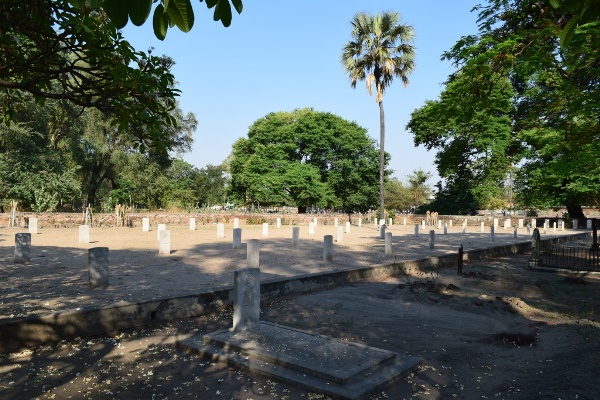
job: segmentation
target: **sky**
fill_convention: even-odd
[[[391,156],[389,167],[395,172],[391,174],[404,183],[412,172],[419,169],[431,173],[432,177],[426,184],[433,186],[439,179],[435,166],[435,150],[429,151],[422,147],[415,147],[412,134],[404,129],[412,111],[423,106],[426,100],[436,100],[444,87],[443,83],[454,70],[450,62],[440,60],[442,53],[450,49],[462,36],[477,33],[476,13],[471,11],[479,0],[342,0],[338,1],[308,0],[299,1],[281,0],[244,0],[243,14],[234,13],[231,26],[227,28],[212,20],[212,11],[196,0],[192,0],[196,22],[188,34],[171,27],[162,43],[154,37],[150,18],[142,27],[135,27],[130,22],[123,31],[125,37],[138,51],[153,47],[155,55],[167,54],[177,62],[172,70],[182,92],[179,98],[181,110],[195,114],[199,122],[192,151],[182,156],[184,160],[200,168],[209,164],[218,165],[231,153],[232,145],[239,137],[247,137],[248,127],[268,113],[310,107],[317,111],[330,112],[364,127],[375,140],[379,141],[379,110],[374,96],[370,97],[362,81],[353,90],[340,62],[341,49],[350,38],[350,21],[357,12],[363,11],[373,14],[385,11],[395,11],[401,14],[401,23],[412,25],[415,31],[416,69],[409,77],[410,83],[406,89],[398,78],[386,89],[384,101],[386,132],[385,149]]]

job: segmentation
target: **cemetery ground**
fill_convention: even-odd
[[[260,319],[424,359],[417,372],[373,394],[374,399],[512,398],[517,399],[597,398],[600,342],[600,275],[573,275],[528,270],[528,253],[464,263],[463,275],[457,275],[455,267],[408,270],[394,276],[263,302]],[[216,225],[208,225],[191,232],[185,227],[171,227],[171,254],[159,256],[156,228],[149,232],[131,228],[91,229],[89,244],[78,244],[78,229],[41,229],[32,238],[31,262],[25,265],[12,263],[14,235],[24,229],[0,229],[0,318],[7,319],[82,308],[208,291],[232,286],[234,270],[245,267],[245,248],[232,250],[230,226],[224,238],[216,238]],[[96,336],[65,340],[0,356],[0,398],[5,399],[178,399],[315,399],[327,397],[182,352],[173,346],[177,340],[230,327],[232,323],[232,307],[226,307],[219,312]],[[523,227],[515,240],[509,230],[498,229],[493,244],[488,233],[480,233],[479,227],[469,227],[464,235],[456,225],[445,236],[436,228],[435,249],[428,248],[428,235],[422,232],[415,238],[413,226],[389,226],[394,236],[394,254],[385,256],[376,226],[366,225],[360,228],[353,225],[342,241],[334,244],[333,263],[323,262],[323,234],[337,235],[334,226],[318,226],[313,237],[303,225],[298,246],[291,247],[291,227],[269,227],[269,237],[261,237],[261,226],[243,226],[243,242],[253,238],[261,240],[261,279],[284,279],[299,275],[371,266],[456,252],[461,243],[466,250],[529,240]],[[87,248],[105,246],[110,248],[110,286],[105,289],[87,289]]]

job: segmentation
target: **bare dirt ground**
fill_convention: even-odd
[[[600,306],[600,276],[574,276],[527,270],[527,254],[513,257],[466,263],[463,275],[457,276],[454,268],[400,275],[378,282],[366,282],[284,299],[263,305],[261,319],[422,358],[422,367],[406,379],[373,395],[373,399],[513,398],[518,399],[597,399],[600,342],[598,310]],[[0,229],[0,316],[10,318],[95,304],[102,305],[135,298],[150,298],[231,286],[233,270],[245,266],[245,249],[232,251],[230,233],[223,239],[217,239],[215,226],[205,226],[192,233],[180,227],[172,230],[172,255],[159,257],[155,231],[143,234],[127,228],[92,230],[91,244],[77,245],[77,230],[45,229],[33,238],[32,264],[16,265],[11,262],[15,230]],[[83,338],[0,356],[0,397],[4,399],[168,399],[316,399],[325,397],[174,350],[173,343],[182,338],[231,326],[231,309],[222,313],[98,337]],[[322,263],[322,234],[335,234],[335,227],[319,227],[312,238],[302,226],[300,247],[291,248],[291,227],[270,228],[270,238],[262,238],[258,227],[244,227],[243,240],[261,238],[261,271],[263,279],[391,262],[395,259],[423,258],[455,250],[462,243],[466,249],[489,245],[489,236],[473,228],[463,235],[457,227],[447,235],[436,235],[436,250],[429,250],[425,234],[415,238],[412,227],[393,226],[395,255],[386,257],[375,227],[353,228],[335,248],[333,264]],[[111,250],[111,286],[105,291],[87,289],[87,247],[108,246]],[[501,228],[494,245],[513,242],[512,232],[503,234]]]

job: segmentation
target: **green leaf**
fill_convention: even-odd
[[[561,0],[549,0],[550,4],[556,9],[558,9],[560,6]]]
[[[104,0],[102,7],[106,13],[110,18],[113,24],[119,29],[125,27],[128,21],[128,11],[126,7],[126,4],[119,0]]]
[[[68,2],[74,6],[74,7],[79,8],[83,7],[85,5],[86,1],[87,0],[71,0]]]
[[[169,20],[168,16],[165,12],[164,8],[162,4],[157,6],[154,12],[153,19],[153,27],[155,35],[159,40],[163,40],[166,36],[168,28]]]
[[[137,26],[141,26],[148,18],[151,8],[152,4],[152,0],[128,0],[128,7],[129,17],[132,23]]]
[[[232,2],[235,8],[239,15],[240,14],[242,13],[243,7],[242,0],[232,0]]]
[[[213,19],[216,21],[221,20],[224,27],[229,27],[231,23],[232,17],[231,7],[228,0],[219,0],[215,8]]]
[[[194,23],[194,16],[193,11],[190,0],[170,0],[166,9],[168,15],[171,23],[177,26],[181,31],[186,32],[190,31]]]
[[[220,0],[206,0],[207,6],[209,9],[214,7],[218,2]]]

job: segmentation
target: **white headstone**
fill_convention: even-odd
[[[403,217],[403,225],[406,225],[406,219],[407,218]]]
[[[359,228],[362,227],[362,218],[358,218],[358,226]]]
[[[166,230],[166,224],[158,224],[157,229],[157,240],[160,240],[160,232],[164,230]]]
[[[217,223],[217,238],[224,238],[225,236],[225,232],[224,228],[225,228],[223,223]]]
[[[537,220],[534,218],[532,218],[531,221],[531,226],[534,230],[537,226]]]
[[[79,228],[79,243],[89,243],[90,241],[90,230],[89,225],[80,225]]]
[[[560,222],[560,230],[563,231],[564,231],[565,226],[565,222],[566,221],[562,220]]]
[[[150,225],[149,218],[145,217],[142,220],[142,231],[144,232],[148,232],[149,230]]]
[[[378,225],[378,219],[376,216],[373,221],[374,226],[375,225]]]
[[[521,218],[519,218],[518,221],[518,228],[523,228],[524,226],[524,220]]]
[[[293,227],[292,234],[292,246],[294,246],[294,247],[298,245],[299,241],[300,228],[298,227]]]
[[[263,223],[262,226],[262,236],[264,237],[268,237],[269,226],[268,223]]]
[[[351,225],[349,221],[347,221],[345,225],[345,233],[350,233],[350,231]]]
[[[314,217],[313,222],[314,227],[316,228],[318,225],[317,221],[317,217]]]
[[[343,242],[344,232],[344,231],[343,227],[339,226],[335,229],[337,229],[337,234],[336,238],[338,243],[339,243]]]
[[[385,254],[388,255],[392,254],[392,232],[386,232],[385,235]]]
[[[441,229],[442,227],[442,221],[440,220],[438,220],[438,229]]]
[[[308,231],[309,235],[314,235],[315,231],[315,229],[314,222],[309,222]]]
[[[37,234],[38,232],[38,219],[34,217],[30,217],[32,218],[29,218],[28,231],[29,233],[33,234]]]
[[[504,229],[506,229],[510,227],[511,226],[511,222],[510,218],[504,220]]]
[[[493,226],[496,230],[497,229],[499,225],[499,221],[498,218],[494,218],[493,221]]]
[[[196,219],[194,218],[190,218],[189,225],[190,223],[189,229],[192,231],[196,230]]]
[[[485,222],[481,222],[481,224],[479,225],[481,225],[480,229],[483,234],[485,231]]]
[[[381,225],[380,226],[380,235],[379,235],[381,239],[385,239],[386,227],[386,226],[387,225],[383,224]]]
[[[334,227],[337,227],[338,225],[338,218],[334,218]]]
[[[277,229],[281,228],[281,219],[279,216],[276,220],[276,227]]]
[[[391,218],[389,218],[389,226],[393,226],[393,219]]]
[[[234,218],[233,223],[233,227],[234,229],[239,228],[239,218],[235,217],[237,218]]]
[[[170,231],[168,230],[161,230],[160,232],[159,245],[159,255],[170,255],[171,248],[170,243]]]

